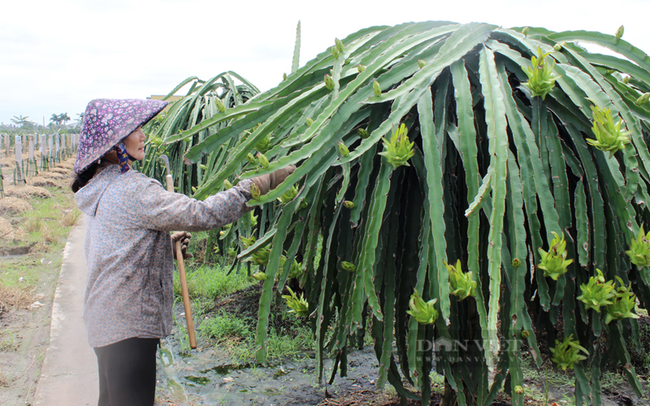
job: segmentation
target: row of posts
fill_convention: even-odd
[[[76,152],[79,139],[79,134],[40,134],[20,135],[0,134],[0,156],[10,157],[13,151],[15,154],[15,168],[13,172],[13,185],[26,184],[26,177],[36,176],[39,171],[46,171],[53,167],[58,163],[67,159]],[[1,169],[0,171],[0,197],[4,197],[3,188],[3,177]],[[39,151],[38,159],[35,154],[35,150]],[[26,159],[23,157],[26,153]]]

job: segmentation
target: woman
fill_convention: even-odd
[[[77,175],[72,187],[77,204],[87,217],[86,254],[89,269],[84,304],[84,318],[89,342],[97,355],[100,391],[99,406],[153,405],[156,379],[156,351],[160,339],[170,334],[172,327],[173,283],[173,250],[169,231],[174,230],[205,230],[217,228],[236,220],[248,210],[246,203],[251,197],[250,186],[254,182],[264,194],[282,182],[296,168],[291,166],[263,176],[239,182],[237,186],[201,201],[180,194],[167,192],[159,182],[131,169],[132,161],[144,159],[145,136],[140,128],[166,107],[167,102],[152,100],[127,100],[101,99],[91,101],[86,110],[74,170]]]

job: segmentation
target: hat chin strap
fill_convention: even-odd
[[[114,148],[116,150],[119,161],[120,168],[122,174],[130,170],[129,159],[136,160],[127,153],[126,148],[123,142],[119,142]]]

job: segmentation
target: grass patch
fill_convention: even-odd
[[[37,287],[41,278],[46,275],[51,274],[53,269],[60,269],[61,263],[61,256],[46,255],[42,256],[34,254],[30,254],[25,256],[13,258],[9,260],[0,260],[0,267],[3,269],[0,273],[0,286],[7,288],[19,288],[26,291],[30,291]]]
[[[197,336],[203,347],[206,343],[226,352],[231,359],[238,363],[254,362],[258,346],[256,342],[257,308],[260,293],[259,282],[250,277],[244,266],[240,272],[232,271],[229,276],[226,269],[215,263],[203,263],[202,256],[196,254],[206,250],[207,233],[194,233],[188,251],[194,254],[194,258],[186,260],[185,267],[189,294],[192,299],[192,310]],[[315,341],[309,325],[293,314],[289,314],[283,301],[279,301],[279,308],[272,312],[267,343],[267,351],[269,359],[277,359],[289,357],[299,358],[305,356],[305,351],[314,349]],[[175,320],[174,337],[179,344],[181,353],[189,353],[185,321]],[[178,272],[174,278],[174,288],[177,304],[181,302],[181,288]],[[318,254],[322,248],[322,238],[319,239]]]
[[[603,391],[614,392],[618,392],[624,386],[628,385],[628,382],[625,376],[620,373],[611,371],[606,371],[602,373],[601,382],[601,387]]]
[[[295,317],[290,328],[272,329],[267,339],[267,352],[270,359],[287,357],[302,358],[305,350],[315,350],[315,346],[316,342],[313,336],[311,329],[300,320]]]
[[[289,358],[299,359],[307,356],[306,351],[313,351],[316,343],[310,328],[299,319],[290,315],[282,320],[281,327],[271,327],[267,339],[267,356],[269,360]],[[222,319],[217,322],[230,328],[222,331],[218,330],[211,331],[215,345],[229,354],[238,363],[255,362],[255,353],[258,348],[255,337],[255,328],[257,320],[242,319],[226,314],[222,314],[214,319]],[[202,321],[201,327],[207,321],[210,325],[212,319]],[[224,322],[223,318],[231,319]],[[282,317],[281,314],[275,317]]]
[[[26,233],[25,239],[27,243],[32,243],[36,244],[36,250],[43,252],[48,252],[57,251],[62,249],[71,228],[77,220],[81,213],[78,209],[74,201],[72,193],[65,189],[49,189],[53,196],[49,198],[35,197],[29,200],[34,209],[24,214],[22,230]]]
[[[50,188],[49,193],[52,197],[30,197],[29,202],[32,209],[23,213],[19,213],[10,218],[20,230],[20,241],[0,241],[5,247],[18,246],[31,246],[31,250],[28,254],[0,259],[0,313],[23,305],[30,300],[34,291],[43,289],[44,284],[55,278],[59,273],[52,272],[61,268],[61,252],[64,246],[71,228],[81,214],[74,201],[72,192],[67,189]]]
[[[530,354],[526,353],[523,356],[522,364],[524,380],[523,385],[525,396],[530,397],[533,401],[549,404],[553,401],[552,397],[553,393],[566,393],[572,390],[574,386],[575,376],[572,370],[563,371],[554,368],[551,359],[545,360],[540,368],[537,367],[535,362]]]
[[[197,335],[205,345],[211,345],[224,352],[236,363],[242,364],[255,362],[255,353],[258,347],[256,343],[256,330],[257,318],[231,309],[219,309],[215,312],[208,312],[211,303],[198,301],[193,301],[194,320],[197,325]],[[305,351],[314,350],[315,342],[310,327],[304,320],[286,312],[280,311],[270,315],[270,325],[267,340],[267,351],[269,359],[296,358],[301,358],[305,356]],[[184,339],[185,327],[182,322],[176,324],[180,334],[175,334],[183,351],[185,346]],[[238,297],[247,296],[241,292],[237,292]]]
[[[232,273],[228,276],[225,270],[221,269],[218,265],[200,265],[194,269],[191,262],[186,265],[186,274],[189,294],[193,298],[197,298],[214,299],[218,297],[227,295],[246,288],[256,282],[243,273]],[[174,291],[177,296],[181,296],[181,287],[178,273],[175,273],[174,282]]]
[[[0,351],[5,352],[12,352],[18,350],[19,345],[19,341],[17,338],[15,333],[8,331],[4,331],[0,333]]]
[[[248,319],[233,317],[222,310],[216,315],[201,322],[199,329],[199,333],[205,337],[215,340],[217,344],[230,340],[240,341],[245,339],[251,335],[250,326],[254,325],[252,320]]]
[[[28,305],[31,299],[31,294],[24,290],[16,286],[7,286],[0,284],[0,314],[7,311],[12,308],[20,307],[24,307]]]

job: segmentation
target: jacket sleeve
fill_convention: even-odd
[[[132,226],[162,231],[197,231],[214,229],[233,222],[251,209],[245,203],[251,198],[250,191],[251,180],[242,180],[238,185],[209,197],[203,202],[178,193],[169,192],[163,188],[159,182],[142,175],[141,181],[130,183],[135,186],[137,190],[132,190],[133,199],[129,199],[129,212],[134,213]]]

